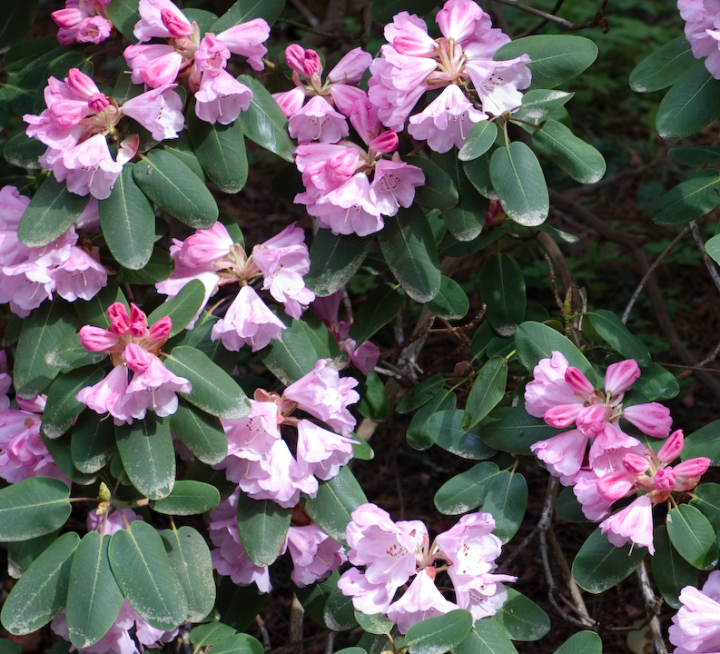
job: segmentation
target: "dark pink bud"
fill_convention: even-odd
[[[88,103],[89,108],[95,113],[98,114],[104,112],[110,104],[108,98],[102,93],[95,93],[89,98]]]
[[[663,491],[671,490],[675,486],[676,480],[676,475],[672,468],[660,468],[654,476],[654,485],[656,490]]]
[[[702,476],[707,470],[711,463],[711,459],[704,457],[699,457],[697,458],[690,459],[677,465],[673,469],[677,477],[685,479]]]
[[[560,405],[550,408],[544,413],[543,418],[548,425],[557,428],[564,428],[569,426],[574,423],[579,413],[584,407],[580,404],[570,404],[568,405]]]
[[[569,366],[565,372],[565,381],[572,390],[583,395],[591,395],[595,389],[583,373],[577,368]]]
[[[84,100],[89,100],[91,96],[99,92],[99,90],[91,78],[83,73],[77,68],[69,69],[67,83],[71,90],[74,92]]]
[[[400,143],[396,132],[388,130],[379,135],[369,143],[369,148],[375,152],[388,153],[395,151]]]
[[[135,372],[140,374],[146,372],[152,362],[152,355],[141,348],[141,347],[134,343],[130,343],[126,346],[124,354],[129,368]]]
[[[303,63],[305,76],[310,77],[314,75],[319,75],[322,69],[322,64],[319,55],[313,50],[306,50],[304,54],[304,61]]]
[[[659,460],[664,463],[670,463],[679,456],[683,448],[684,442],[684,436],[682,430],[675,430],[668,438],[658,452],[657,456]]]
[[[299,74],[305,75],[305,50],[300,46],[296,44],[292,44],[286,48],[285,55],[286,62],[291,69]]]
[[[129,330],[132,337],[143,337],[147,332],[147,319],[146,314],[133,303],[131,303],[131,308]]]
[[[605,405],[596,404],[582,409],[578,414],[576,421],[577,428],[586,436],[596,436],[604,429],[607,415]]]
[[[624,497],[634,490],[636,482],[635,476],[627,471],[622,471],[618,470],[604,475],[597,483],[597,489],[599,494],[607,501],[614,502]]]
[[[124,304],[118,302],[111,305],[108,309],[108,314],[111,324],[111,331],[122,336],[128,332],[130,324],[127,309]]]
[[[71,29],[77,26],[87,15],[86,13],[77,8],[64,8],[66,9],[59,10],[52,13],[51,16],[55,23],[60,27],[66,29]]]
[[[170,33],[175,38],[180,38],[190,36],[193,32],[192,27],[188,22],[184,21],[171,11],[165,8],[161,9],[161,18],[163,23]]]
[[[649,463],[646,458],[634,453],[627,453],[623,459],[623,467],[629,472],[635,475],[640,475],[646,472],[649,467]]]
[[[79,335],[79,339],[82,345],[87,351],[94,352],[106,352],[115,348],[119,342],[119,338],[118,334],[96,327],[86,325],[81,328]]]
[[[148,330],[147,341],[152,342],[153,346],[159,346],[166,342],[170,335],[172,328],[172,319],[168,315],[155,323]]]
[[[625,391],[634,383],[641,374],[640,368],[635,360],[630,359],[618,363],[612,364],[608,367],[605,376],[605,391],[615,395]]]

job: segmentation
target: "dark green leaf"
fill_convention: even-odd
[[[698,569],[705,570],[713,569],[717,565],[719,556],[717,538],[716,534],[712,526],[705,516],[694,506],[683,504],[669,512],[666,525],[670,540],[677,551],[686,561]]]
[[[488,462],[482,462],[465,472],[455,476],[445,483],[437,492],[434,499],[435,506],[440,512],[446,515],[459,515],[475,509],[483,503],[494,478],[500,474],[498,466],[494,463]]]
[[[682,460],[686,460],[698,457],[707,457],[711,459],[711,465],[715,466],[720,465],[720,420],[714,421],[695,431],[685,437],[684,445],[681,455]]]
[[[358,624],[356,619],[351,597],[344,595],[341,591],[337,590],[330,595],[325,605],[323,616],[325,625],[331,630],[336,632],[349,630],[355,628]],[[364,650],[360,650],[359,654],[363,654]]]
[[[184,399],[180,397],[177,411],[170,418],[170,425],[172,430],[183,444],[201,461],[209,465],[213,465],[219,463],[227,457],[227,438],[222,428],[220,419],[205,412],[190,404]]]
[[[39,169],[42,167],[38,160],[47,150],[47,146],[43,143],[33,138],[29,138],[23,131],[7,141],[2,151],[4,158],[11,164],[20,168],[33,169]],[[51,175],[46,179],[52,179]]]
[[[242,633],[220,640],[213,646],[212,650],[214,654],[263,654],[265,650],[260,642],[248,634]]]
[[[140,17],[138,8],[139,4],[139,0],[111,0],[107,8],[107,17],[124,37],[128,39],[131,43],[138,43],[133,33],[135,25],[140,21]]]
[[[479,438],[477,426],[467,430],[460,428],[465,411],[459,410],[447,410],[434,412],[427,421],[427,428],[435,443],[443,449],[463,458],[471,460],[481,460],[488,459],[497,452],[488,446]]]
[[[467,178],[475,189],[481,196],[490,200],[497,200],[497,194],[493,188],[490,173],[490,164],[491,156],[496,148],[495,146],[487,153],[471,161],[463,162],[463,169]]]
[[[163,317],[170,316],[172,323],[170,337],[175,336],[185,329],[190,322],[194,319],[204,302],[205,289],[203,284],[199,279],[194,279],[184,286],[176,296],[167,300],[156,308],[148,317],[148,325],[152,325]]]
[[[507,221],[501,226],[482,233],[476,238],[471,241],[463,242],[456,240],[453,236],[449,234],[444,237],[439,246],[439,256],[456,258],[468,256],[486,247],[499,239],[504,234],[508,232],[513,223],[511,221]]]
[[[672,160],[682,164],[694,167],[699,167],[705,164],[715,165],[720,163],[720,147],[689,145],[680,145],[672,148],[667,152]]]
[[[369,339],[384,326],[395,318],[403,304],[404,296],[403,290],[392,284],[382,284],[372,290],[357,312],[349,332],[349,336],[356,341],[358,346]]]
[[[432,446],[433,442],[432,434],[429,427],[429,419],[436,412],[448,410],[455,410],[457,401],[456,393],[452,389],[441,388],[438,392],[434,394],[430,402],[423,405],[414,415],[408,427],[406,435],[406,439],[409,445],[418,451],[426,450]]]
[[[670,541],[665,526],[661,525],[654,530],[654,544],[656,551],[651,560],[653,575],[658,587],[666,602],[675,609],[679,609],[681,604],[677,597],[685,586],[697,586],[698,580],[697,570],[680,556]]]
[[[527,506],[528,492],[527,484],[522,474],[502,470],[493,480],[488,490],[483,503],[483,511],[489,513],[494,517],[496,526],[493,532],[500,538],[503,543],[507,543],[516,533],[524,517]]]
[[[369,418],[375,422],[379,422],[388,420],[390,416],[390,404],[388,396],[383,383],[379,376],[374,371],[370,371],[365,380],[359,380],[359,384],[358,391],[361,397],[360,401],[357,406],[359,413],[364,417]],[[366,459],[372,459],[374,455],[369,445],[364,441],[360,441],[363,446],[368,449]],[[356,450],[355,458],[359,458]]]
[[[445,383],[445,379],[440,375],[433,375],[416,386],[409,389],[397,404],[396,411],[401,414],[409,413],[423,406],[432,400],[436,393],[442,389]]]
[[[507,378],[507,361],[500,357],[493,357],[483,366],[474,382],[466,403],[465,414],[462,424],[462,429],[469,429],[486,417],[489,413],[500,401],[504,395]]]
[[[252,562],[257,566],[262,567],[272,564],[278,557],[285,544],[292,513],[292,509],[284,509],[272,500],[255,500],[241,492],[238,498],[237,513],[238,528],[243,548]]]
[[[596,633],[589,631],[584,631],[575,634],[566,641],[554,654],[602,654],[602,641]]]
[[[206,512],[220,503],[220,496],[218,490],[212,485],[197,481],[176,481],[170,494],[161,500],[150,500],[149,506],[157,512],[172,515],[194,515]],[[201,616],[205,616],[207,612]]]
[[[344,286],[359,269],[373,242],[373,237],[360,237],[354,234],[348,235],[333,235],[330,229],[319,229],[313,239],[310,249],[310,272],[303,278],[307,287],[321,297],[325,297],[332,294]]]
[[[548,119],[539,127],[533,131],[533,144],[538,152],[549,159],[564,171],[572,178],[582,184],[592,184],[600,180],[606,172],[606,165],[604,159],[598,150],[573,134],[570,129],[557,121]]]
[[[199,161],[190,139],[189,133],[183,132],[175,139],[163,142],[162,148],[170,153],[184,163],[197,175],[200,180],[205,181],[205,173]],[[193,112],[189,112],[189,117],[194,121],[196,118]],[[207,122],[202,124],[212,126]],[[244,153],[244,141],[242,147]]]
[[[512,118],[526,121],[534,125],[540,125],[547,119],[552,112],[562,107],[572,98],[574,94],[561,91],[547,90],[538,89],[524,93],[521,108],[512,114]],[[530,128],[528,128],[529,134],[535,132]]]
[[[484,618],[478,621],[465,640],[453,649],[453,654],[517,654],[517,651],[506,634],[497,617],[492,617]]]
[[[212,621],[194,627],[190,632],[189,636],[190,642],[198,648],[204,647],[210,645],[214,645],[218,642],[237,633],[234,628],[217,621]]]
[[[465,293],[460,285],[449,277],[442,276],[441,279],[440,289],[434,299],[427,303],[427,307],[433,315],[446,320],[458,320],[465,317],[469,309],[469,301]]]
[[[487,258],[481,271],[479,288],[482,301],[487,305],[486,317],[495,332],[501,336],[512,336],[523,319],[525,314],[526,300],[526,292],[525,283],[522,271],[513,256],[502,254],[493,254]]]
[[[641,377],[636,380],[633,389],[640,391],[649,401],[663,400],[668,400],[677,396],[680,390],[678,381],[673,374],[666,369],[656,364],[653,364],[643,369]]]
[[[238,586],[228,577],[223,577],[218,588],[218,596],[216,604],[220,614],[220,619],[223,623],[231,626],[239,630],[247,629],[251,624],[255,623],[255,619],[262,609],[269,595],[260,593],[255,585],[243,587]]]
[[[20,643],[5,639],[0,639],[0,654],[21,654],[22,650]]]
[[[713,483],[706,483],[697,486],[693,491],[694,496],[690,501],[690,505],[698,509],[707,519],[714,528],[716,532],[720,531],[720,485]]]
[[[465,639],[472,628],[473,619],[471,614],[467,611],[459,609],[440,616],[427,619],[412,626],[407,632],[405,642],[411,654],[444,654],[461,643]]]
[[[285,0],[237,0],[226,13],[217,20],[210,31],[216,34],[239,24],[248,22],[256,18],[263,18],[271,26],[281,14],[285,4]]]
[[[602,339],[623,356],[637,361],[639,365],[646,366],[651,363],[650,354],[646,346],[638,338],[631,334],[616,314],[606,310],[600,310],[588,314],[591,323]]]
[[[89,366],[62,374],[53,382],[48,392],[46,405],[42,420],[42,433],[52,439],[58,438],[68,431],[79,414],[86,408],[85,404],[76,400],[76,395],[85,387],[94,385],[105,377],[105,371],[97,366]]]
[[[486,153],[496,140],[497,134],[497,127],[495,123],[485,120],[475,124],[467,136],[464,144],[458,154],[459,161],[471,161]]]
[[[426,207],[446,210],[454,208],[458,201],[458,191],[453,181],[445,170],[428,159],[414,154],[403,159],[407,163],[419,167],[425,175],[425,183],[421,186],[417,187],[415,193],[415,202]]]
[[[112,421],[92,411],[87,411],[80,416],[73,429],[71,444],[71,457],[74,465],[78,470],[87,474],[93,474],[102,469],[109,461],[116,449],[114,427]]]
[[[101,352],[90,352],[85,349],[80,342],[78,334],[71,334],[68,338],[63,341],[59,346],[46,354],[45,359],[46,363],[51,366],[66,370],[71,370],[94,364],[100,363],[107,357],[107,353]]]
[[[114,281],[109,279],[108,285],[99,292],[95,297],[88,301],[79,299],[74,302],[73,305],[82,323],[104,328],[109,329],[110,323],[107,311],[110,306],[116,302],[122,302],[129,310],[129,306],[122,292]]]
[[[698,172],[689,179],[681,183],[662,196],[653,206],[653,221],[658,224],[664,226],[682,225],[706,215],[720,203],[720,174],[714,169],[705,169]]]
[[[58,531],[54,531],[48,534],[30,539],[21,541],[15,541],[8,543],[7,550],[7,569],[9,576],[15,579],[19,579],[36,559],[58,538]]]
[[[54,478],[42,477],[32,477],[0,490],[0,540],[5,542],[22,541],[51,533],[64,525],[72,510],[69,501],[70,488],[63,482]]]
[[[20,0],[3,0],[2,7],[3,20],[0,26],[0,50],[4,50],[9,46],[23,40],[28,34],[33,24],[38,7],[38,0],[32,0],[26,1]]]
[[[372,615],[367,615],[358,611],[355,611],[355,619],[365,632],[373,634],[389,634],[392,630],[394,624],[381,613],[377,613]]]
[[[72,460],[71,447],[71,433],[69,432],[58,438],[54,439],[49,439],[45,434],[41,433],[41,440],[51,456],[60,472],[79,485],[88,485],[93,483],[96,477],[93,475],[84,474],[75,467]]]
[[[537,604],[512,588],[507,588],[508,597],[494,618],[502,625],[508,635],[512,640],[529,641],[535,641],[545,636],[550,631],[550,618]]]
[[[690,45],[685,37],[681,36],[660,47],[638,64],[630,74],[629,83],[633,90],[641,93],[658,91],[674,84],[680,80],[694,63],[694,59]]]
[[[295,588],[295,594],[302,605],[306,614],[317,624],[322,627],[326,626],[324,620],[324,610],[327,600],[333,592],[337,591],[337,582],[340,576],[335,569],[326,580],[301,588]]]
[[[577,499],[571,487],[565,487],[559,494],[555,502],[555,512],[560,519],[570,522],[589,522],[583,513],[582,506]]]
[[[117,282],[132,284],[139,284],[146,285],[155,284],[170,277],[174,268],[174,261],[169,252],[158,247],[153,247],[149,261],[140,270],[133,270],[120,266],[116,278]]]

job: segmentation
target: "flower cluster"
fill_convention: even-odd
[[[542,417],[548,425],[558,428],[576,427],[550,439],[534,443],[530,448],[553,475],[558,476],[563,484],[571,486],[588,519],[601,522],[601,529],[612,543],[620,547],[631,541],[654,552],[652,505],[666,501],[673,491],[685,491],[695,487],[711,462],[706,458],[692,459],[672,467],[668,465],[681,454],[684,438],[681,430],[674,432],[657,453],[621,430],[620,419],[626,420],[648,436],[665,439],[670,432],[672,421],[669,410],[656,402],[627,406],[623,405],[624,395],[641,374],[636,361],[627,360],[607,366],[603,391],[595,388],[580,370],[569,365],[562,353],[553,352],[552,359],[542,359],[534,369],[534,380],[527,385],[525,394],[526,410],[535,417]],[[612,503],[637,492],[644,493],[622,510],[610,516]]]
[[[286,388],[282,396],[260,390],[256,391],[249,417],[239,420],[222,420],[223,426],[228,439],[228,458],[214,467],[225,470],[228,479],[239,484],[240,489],[254,499],[271,499],[286,508],[295,507],[302,492],[314,498],[318,489],[317,479],[328,480],[336,476],[342,466],[348,463],[353,455],[352,439],[348,438],[355,426],[355,420],[347,408],[349,404],[356,403],[360,397],[353,389],[358,381],[350,377],[341,378],[336,370],[329,365],[331,359],[320,359],[312,371]],[[282,427],[291,427],[297,430],[295,457],[280,432]],[[337,434],[327,430],[306,419],[291,416],[296,409],[302,410],[331,427]]]
[[[107,283],[107,271],[99,262],[98,249],[79,237],[74,226],[69,228],[66,232],[50,243],[42,247],[28,247],[21,243],[18,237],[18,228],[22,216],[30,202],[29,198],[20,195],[18,189],[12,186],[5,186],[0,191],[0,303],[10,302],[10,311],[25,318],[46,299],[52,299],[54,291],[69,302],[78,299],[91,300]],[[78,228],[92,229],[98,225],[97,202],[91,202],[76,223]]]
[[[163,345],[168,340],[172,325],[171,319],[165,316],[148,328],[146,314],[133,304],[129,315],[125,304],[118,302],[108,308],[110,330],[86,325],[80,330],[79,339],[84,348],[91,352],[103,352],[109,354],[114,368],[105,378],[95,385],[83,388],[77,395],[75,399],[100,414],[110,413],[116,425],[132,423],[134,419],[143,419],[149,407],[159,416],[164,417],[176,412],[178,405],[177,392],[190,393],[193,387],[187,379],[176,376],[167,369],[158,356]],[[130,380],[128,369],[134,373]]]
[[[211,553],[214,569],[221,575],[230,577],[234,583],[241,586],[255,583],[261,593],[267,593],[272,589],[268,567],[255,566],[247,555],[241,541],[237,524],[237,506],[240,488],[226,500],[211,511],[210,536],[211,540],[216,547]],[[293,562],[292,581],[300,588],[323,580],[347,560],[342,545],[327,535],[315,524],[301,517],[301,524],[292,524],[289,528],[286,540],[281,551],[281,555],[289,550]],[[292,521],[295,523],[295,512]]]
[[[197,231],[184,241],[174,240],[169,250],[176,264],[171,277],[155,285],[159,292],[174,298],[187,283],[198,278],[205,286],[205,299],[200,311],[220,286],[239,283],[242,287],[223,318],[213,326],[212,340],[221,339],[227,350],[238,351],[245,344],[251,345],[254,352],[268,345],[271,339],[280,339],[285,325],[269,309],[249,284],[259,277],[263,278],[262,290],[268,290],[274,299],[283,304],[288,315],[298,319],[307,305],[315,299],[315,295],[304,285],[303,276],[309,271],[310,263],[307,247],[304,242],[304,232],[293,223],[264,243],[255,246],[249,257],[241,245],[234,243],[224,224],[217,222],[211,229]],[[194,325],[194,319],[187,328]]]
[[[58,181],[66,181],[68,190],[82,196],[90,194],[99,199],[107,199],[125,164],[136,155],[139,145],[139,137],[134,134],[119,142],[115,159],[111,154],[107,139],[118,140],[117,125],[124,115],[133,119],[150,131],[155,140],[173,139],[184,126],[181,97],[173,90],[175,84],[168,84],[126,100],[120,107],[116,100],[100,92],[93,80],[78,69],[72,68],[64,82],[50,76],[44,95],[47,108],[39,116],[27,114],[22,118],[28,125],[26,132],[29,137],[37,139],[49,147],[39,160],[43,168],[52,171]]]
[[[460,608],[470,611],[475,621],[495,614],[508,596],[503,583],[516,581],[515,577],[495,573],[495,561],[501,552],[501,540],[491,532],[496,527],[493,517],[486,512],[464,515],[452,529],[439,535],[431,546],[426,526],[420,521],[393,522],[388,514],[373,504],[362,504],[352,514],[352,520],[347,526],[348,559],[354,566],[365,566],[365,572],[353,567],[341,576],[338,585],[344,595],[351,596],[355,608],[366,614],[384,613],[404,633],[417,622]],[[455,589],[456,603],[446,600],[435,585],[435,575],[446,569]],[[412,575],[417,575],[400,599],[393,602],[397,590],[407,582]],[[445,560],[445,565],[436,567],[436,560]]]
[[[191,23],[171,0],[141,0],[138,7],[141,18],[133,30],[140,44],[127,47],[124,56],[132,70],[132,81],[137,84],[144,83],[153,88],[161,88],[181,77],[187,77],[190,91],[195,94],[195,112],[200,119],[212,123],[230,124],[237,119],[241,111],[246,111],[254,94],[247,86],[239,82],[225,70],[231,53],[247,57],[249,64],[257,71],[264,69],[262,59],[268,50],[261,44],[269,38],[270,27],[264,19],[257,18],[246,23],[234,26],[218,34],[206,33],[201,41],[198,23]],[[155,37],[169,40],[163,44],[144,44]]]
[[[720,571],[716,570],[710,573],[701,591],[691,586],[684,587],[680,594],[679,599],[682,605],[678,612],[672,619],[673,624],[669,627],[669,640],[675,647],[674,654],[708,654],[720,651]]]
[[[720,79],[720,7],[711,0],[678,0],[677,4],[681,17],[686,21],[685,30],[685,35],[692,48],[692,52],[695,58],[705,58],[705,65],[707,69],[714,78]]]
[[[85,43],[100,43],[109,37],[113,28],[111,21],[107,19],[107,8],[110,0],[66,0],[65,9],[54,11],[51,15],[53,20],[59,27],[57,37],[60,44]]]

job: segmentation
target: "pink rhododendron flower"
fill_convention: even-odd
[[[705,58],[705,65],[707,69],[714,78],[720,79],[720,22],[717,17],[720,9],[714,2],[707,2],[703,0],[678,0],[677,5],[681,17],[686,21],[685,30],[685,35],[691,46],[695,58]]]
[[[242,111],[246,111],[253,96],[252,91],[245,85],[239,82],[223,69],[214,74],[207,73],[203,75],[199,90],[195,94],[196,101],[195,108],[196,115],[202,120],[211,123],[219,123],[225,125],[233,123],[238,117]]]
[[[323,532],[315,523],[304,526],[290,526],[287,536],[287,546],[293,561],[293,571],[290,577],[296,585],[301,588],[323,580],[329,576],[331,572],[341,566],[347,559],[343,551],[342,545]]]
[[[644,495],[639,497],[626,507],[603,521],[600,525],[601,533],[607,533],[608,539],[614,546],[623,547],[629,540],[640,547],[648,547],[650,554],[654,554],[653,533],[652,502],[650,496]]]
[[[297,139],[300,144],[315,140],[325,143],[334,143],[349,135],[349,128],[345,116],[337,112],[327,100],[320,96],[316,96],[290,116],[288,127],[290,136]]]
[[[341,467],[347,464],[353,456],[353,449],[352,440],[321,428],[308,420],[300,420],[297,425],[298,431],[297,457],[299,462],[307,467],[308,472],[323,480],[328,480],[336,476],[339,472]]]
[[[460,607],[445,599],[437,588],[434,581],[434,568],[421,570],[401,598],[389,606],[386,612],[389,619],[396,624],[401,634],[406,634],[409,628],[425,619],[445,614]]]
[[[682,605],[676,615],[672,619],[673,624],[669,627],[669,640],[674,645],[676,654],[702,654],[720,651],[720,571],[711,571],[701,591],[689,585],[684,587],[681,592],[679,598]]]
[[[351,568],[338,579],[338,587],[344,595],[351,597],[355,609],[367,615],[385,612],[392,601],[397,588],[384,583],[374,584],[368,581],[366,575],[356,568]]]
[[[110,36],[113,26],[107,17],[107,7],[110,0],[67,0],[64,9],[52,12],[51,17],[59,27],[57,37],[61,44],[71,44],[76,42],[93,43],[97,44],[105,40]]]

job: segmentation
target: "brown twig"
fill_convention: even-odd
[[[575,31],[600,26],[603,33],[607,33],[609,26],[602,7],[597,12],[593,19],[585,22],[577,24],[555,15],[535,8],[520,4],[517,0],[492,0],[495,2],[516,8],[531,14],[539,16],[548,21],[556,23],[566,29]]]
[[[720,293],[720,276],[714,262],[707,253],[696,221],[691,221],[688,226],[692,233],[695,241],[704,263],[717,289]]]
[[[667,650],[661,630],[660,622],[658,617],[659,607],[650,583],[645,562],[641,561],[636,571],[646,608],[647,613],[650,618],[649,623],[656,654],[667,654]]]

